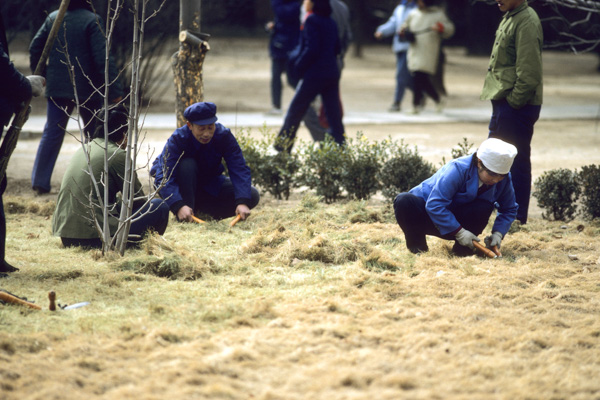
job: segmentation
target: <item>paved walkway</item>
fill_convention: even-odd
[[[491,106],[473,108],[449,108],[440,113],[427,110],[420,114],[416,115],[405,113],[377,112],[347,112],[344,116],[344,124],[348,126],[357,125],[382,124],[423,123],[463,122],[489,122]],[[256,128],[264,126],[281,127],[284,115],[276,116],[256,112],[238,113],[228,113],[218,113],[219,121],[229,128],[238,127]],[[540,119],[552,120],[567,119],[595,119],[600,117],[600,104],[593,105],[561,106],[543,106]],[[145,116],[143,123],[144,129],[172,130],[175,125],[174,113],[169,114],[149,114]],[[31,116],[23,128],[23,134],[41,134],[45,123],[45,116]],[[75,130],[75,125],[72,120],[69,125],[70,130]]]

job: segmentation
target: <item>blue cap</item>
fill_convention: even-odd
[[[217,120],[216,113],[217,109],[215,104],[211,102],[199,102],[194,104],[193,104],[185,109],[183,116],[190,122],[197,125],[209,125],[215,123]]]

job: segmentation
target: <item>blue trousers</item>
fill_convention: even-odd
[[[434,236],[449,240],[455,240],[455,236],[449,234],[445,235],[441,235],[429,216],[426,210],[426,201],[422,198],[409,193],[401,193],[394,199],[394,210],[396,219],[405,236],[406,245],[409,250],[414,253],[428,250],[426,239],[426,235]],[[481,199],[477,199],[470,203],[449,208],[462,227],[476,235],[480,235],[486,227],[494,207],[493,203]]]
[[[286,70],[287,61],[288,61],[287,57],[272,57],[271,68],[271,94],[272,104],[274,108],[281,109],[282,85],[281,76]]]
[[[527,221],[528,211],[530,199],[532,178],[531,167],[531,143],[534,131],[534,124],[538,120],[541,109],[541,105],[526,105],[519,109],[512,108],[505,99],[501,100],[492,100],[492,106],[493,110],[489,126],[489,137],[503,140],[514,145],[517,149],[518,153],[511,168],[511,175],[517,204],[519,205],[516,218],[524,225]]]
[[[290,151],[300,123],[303,119],[310,105],[317,95],[321,95],[330,129],[330,133],[334,140],[339,144],[345,144],[344,129],[342,121],[341,109],[339,95],[339,80],[335,79],[301,79],[297,86],[295,94],[289,107],[282,127],[278,136],[278,142],[275,146],[277,150],[283,150]]]
[[[161,235],[165,232],[168,224],[169,214],[169,206],[161,199],[153,199],[150,203],[140,208],[141,214],[147,213],[131,223],[129,234],[142,237],[151,230]],[[102,248],[102,243],[100,238],[86,239],[61,237],[61,241],[65,247],[74,247],[72,246],[91,248]],[[141,239],[129,239],[128,244],[137,244]]]
[[[396,52],[396,86],[394,96],[394,104],[401,104],[404,96],[405,90],[408,88],[412,90],[413,88],[412,79],[409,69],[408,71],[407,55],[406,51]]]
[[[237,206],[233,184],[230,179],[226,177],[217,195],[209,193],[199,182],[201,175],[203,171],[199,171],[196,161],[190,157],[181,159],[175,170],[175,180],[178,184],[180,193],[185,204],[194,210],[195,213],[201,213],[209,215],[216,219],[222,219],[234,216]],[[260,195],[255,187],[251,187],[251,195],[250,204],[246,204],[251,210],[259,203]]]
[[[32,188],[38,188],[44,192],[49,192],[51,188],[51,176],[63,142],[66,128],[71,114],[75,106],[74,100],[65,99],[57,99],[49,98],[47,102],[47,119],[33,166],[32,177]],[[95,128],[94,119],[94,113],[97,107],[81,106],[79,110],[85,127],[84,129],[87,137],[91,137]]]

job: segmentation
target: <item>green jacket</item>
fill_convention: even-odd
[[[526,2],[505,14],[497,30],[488,70],[481,95],[481,100],[499,100],[505,98],[511,107],[518,109],[528,104],[541,106],[543,95],[542,68],[542,58],[543,34],[541,23],[535,11]]]
[[[97,220],[101,227],[103,223],[102,210],[99,206],[95,189],[88,173],[88,164],[82,147],[74,155],[64,175],[59,193],[52,226],[54,235],[67,238],[80,239],[99,238],[98,232],[91,217],[90,202],[90,194],[94,205],[93,209]],[[97,138],[86,145],[90,154],[91,167],[100,189],[100,195],[103,196],[104,187],[100,182],[108,182],[109,202],[112,217],[109,222],[111,233],[114,234],[118,225],[118,219],[120,210],[116,194],[122,191],[126,157],[126,152],[111,141],[108,142],[108,152],[109,156],[108,177],[103,177],[104,161],[104,138]],[[139,195],[142,191],[142,186],[136,174],[135,181],[135,193]]]

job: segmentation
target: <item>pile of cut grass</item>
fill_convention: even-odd
[[[2,288],[40,304],[45,310],[37,311],[14,306],[0,306],[0,396],[4,399],[31,398],[204,398],[256,399],[438,398],[593,398],[600,395],[600,384],[595,377],[600,366],[600,253],[600,223],[577,220],[567,224],[534,218],[504,239],[502,259],[491,260],[476,256],[458,259],[451,254],[451,243],[429,237],[430,252],[416,256],[407,251],[389,204],[376,201],[324,204],[310,195],[290,201],[278,201],[266,197],[248,220],[230,228],[227,221],[211,221],[202,225],[177,223],[172,219],[164,237],[152,236],[138,249],[128,250],[124,257],[62,247],[58,238],[51,236],[50,217],[30,200],[8,197],[8,204],[21,204],[20,212],[8,214],[7,259],[22,270],[1,281]],[[89,301],[90,305],[75,310],[48,312],[47,292],[55,290],[61,305]]]

